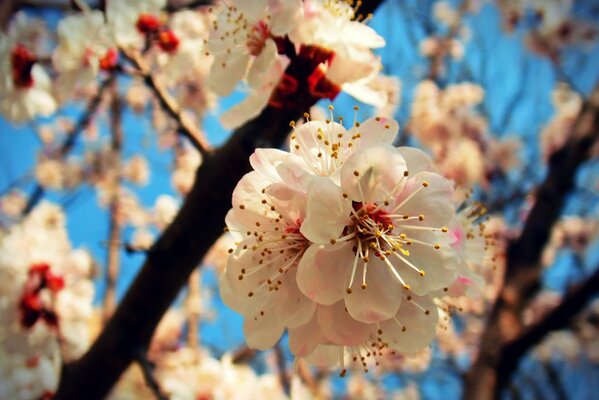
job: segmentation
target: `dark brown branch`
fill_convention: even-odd
[[[540,260],[542,251],[548,240],[552,227],[559,217],[566,198],[573,188],[576,174],[581,164],[589,158],[592,145],[599,135],[599,84],[585,103],[572,131],[570,140],[550,157],[547,174],[544,181],[537,189],[535,195],[536,199],[519,237],[508,245],[507,262],[504,286],[492,309],[486,329],[482,336],[479,354],[466,379],[465,399],[496,398],[502,388],[498,383],[510,381],[508,376],[500,375],[498,369],[501,362],[503,345],[520,335],[522,330],[521,315],[530,298],[539,289],[541,267]],[[502,370],[501,374],[506,374],[508,370]]]
[[[152,73],[141,54],[133,51],[129,51],[121,49],[122,53],[130,60],[139,71],[145,82],[155,95],[164,109],[172,118],[176,120],[179,126],[178,132],[185,136],[198,151],[204,156],[208,154],[211,148],[200,129],[198,129],[193,120],[189,119],[168,91],[168,90]]]
[[[63,158],[71,151],[79,136],[91,123],[100,105],[104,94],[116,79],[116,75],[112,75],[102,83],[96,95],[91,99],[89,101],[84,112],[78,121],[69,132],[67,132],[65,140],[54,156],[57,158]],[[29,198],[27,204],[23,211],[23,216],[28,215],[31,211],[43,197],[45,193],[45,189],[41,185],[37,184]]]
[[[146,384],[158,400],[168,400],[167,396],[163,394],[162,390],[154,374],[155,365],[146,357],[145,351],[139,350],[135,356],[135,360],[141,368]]]
[[[174,12],[183,10],[188,9],[194,9],[205,6],[210,6],[215,2],[212,0],[190,0],[192,1],[183,2],[179,1],[173,2],[169,2],[166,7],[164,11],[170,12]]]
[[[566,328],[574,317],[580,312],[589,301],[593,295],[599,293],[599,265],[594,273],[582,284],[575,289],[553,310],[542,319],[535,324],[529,327],[520,335],[515,339],[507,343],[502,350],[502,356],[497,369],[498,373],[498,386],[501,387],[508,381],[510,376],[517,368],[520,358],[529,350],[543,339],[548,334],[553,331]]]

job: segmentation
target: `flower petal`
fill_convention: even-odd
[[[354,142],[357,148],[361,148],[378,144],[392,144],[397,135],[399,129],[399,125],[395,120],[381,117],[374,118],[370,118],[357,126],[352,127],[348,132],[351,138],[359,134],[360,138]]]
[[[328,341],[322,332],[318,322],[317,314],[315,313],[309,322],[297,327],[289,329],[289,346],[292,353],[297,357],[304,357],[313,352],[319,344],[323,344],[328,343]]]
[[[280,323],[289,328],[295,328],[309,322],[313,315],[316,308],[316,304],[303,294],[299,289],[296,282],[295,274],[291,271],[285,274],[276,304],[277,316]]]
[[[317,308],[317,315],[319,323],[325,336],[335,344],[346,346],[358,346],[364,343],[369,338],[372,328],[367,324],[354,320],[345,309],[344,302],[340,301],[333,305],[327,306],[322,305]]]
[[[351,316],[358,321],[366,323],[376,323],[390,318],[396,314],[400,306],[402,296],[401,293],[402,286],[392,275],[387,266],[378,258],[372,257],[368,265],[366,280],[367,284],[366,288],[361,288],[361,279],[355,279],[351,288],[351,293],[345,293],[344,300],[348,311]]]
[[[428,155],[420,149],[413,147],[399,147],[397,149],[404,158],[406,162],[408,169],[410,175],[413,176],[421,172],[426,171],[432,171],[433,166],[432,161]]]
[[[306,218],[302,224],[300,231],[308,240],[320,244],[329,243],[333,240],[338,238],[347,224],[351,222],[350,215],[352,209],[350,201],[343,197],[343,193],[341,188],[333,183],[330,179],[323,177],[314,177],[308,185],[306,214]]]
[[[369,203],[388,200],[394,197],[394,194],[400,192],[406,180],[404,173],[408,170],[403,158],[391,145],[378,145],[364,148],[356,152],[346,161],[341,170],[341,185],[344,191],[349,194],[351,200]]]
[[[297,282],[300,289],[307,297],[320,304],[331,305],[342,299],[349,282],[349,277],[354,256],[352,249],[353,242],[344,242],[331,245],[320,245],[314,244],[308,248],[299,263],[297,271]]]
[[[436,334],[436,327],[438,320],[438,313],[437,308],[432,300],[428,297],[422,297],[412,296],[412,301],[403,301],[396,317],[380,323],[380,327],[382,331],[382,337],[389,345],[393,349],[404,354],[413,354],[423,349],[431,343]],[[428,315],[425,310],[429,311]]]
[[[245,74],[250,55],[244,52],[237,51],[224,55],[216,56],[211,67],[208,82],[209,88],[217,94],[221,96],[229,95]]]

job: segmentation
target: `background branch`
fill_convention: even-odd
[[[569,139],[563,147],[550,156],[546,179],[537,189],[535,194],[536,200],[530,212],[519,237],[508,245],[506,270],[504,285],[493,307],[485,330],[481,338],[480,351],[476,360],[466,378],[465,399],[488,399],[499,396],[501,390],[509,380],[512,370],[499,368],[502,361],[502,350],[504,345],[518,336],[522,330],[521,315],[528,302],[540,287],[541,253],[548,240],[553,226],[559,217],[566,198],[573,188],[576,174],[581,164],[589,158],[592,145],[599,135],[599,84],[586,102],[573,128]],[[521,354],[513,360],[516,366]]]

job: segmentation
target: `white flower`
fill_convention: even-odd
[[[282,38],[292,30],[300,17],[302,11],[301,0],[264,0],[249,2],[241,0],[232,0],[229,5],[223,5],[218,11],[218,19],[214,24],[209,43],[210,48],[214,58],[210,74],[210,88],[219,95],[228,95],[235,87],[238,82],[247,75],[248,84],[252,87],[261,87],[268,73],[278,56],[277,44],[274,39]]]
[[[112,32],[104,20],[104,14],[100,11],[91,11],[81,14],[68,16],[60,21],[57,28],[58,40],[59,45],[55,50],[52,57],[54,67],[60,75],[57,84],[57,89],[64,99],[71,95],[76,86],[87,87],[96,82],[96,78],[100,70],[110,70],[116,66],[118,54]]]
[[[125,165],[123,167],[123,176],[128,180],[133,183],[137,185],[143,186],[148,183],[150,171],[148,163],[145,157],[141,156],[143,155],[136,154],[126,161]]]
[[[177,214],[180,206],[176,199],[174,197],[167,195],[160,195],[156,200],[154,207],[154,212],[155,214],[154,219],[156,224],[159,228],[163,228],[169,225],[173,220]]]
[[[133,47],[139,49],[144,46],[146,34],[158,32],[161,24],[159,17],[160,12],[166,6],[167,0],[130,0],[126,1],[116,0],[108,0],[106,10],[107,20],[113,31],[117,42],[120,46],[129,47]]]
[[[50,93],[51,87],[51,81],[47,74],[37,62],[37,58],[22,44],[7,36],[0,34],[0,113],[9,120],[15,122],[24,122],[39,116],[50,116],[56,109],[56,102]]]
[[[295,158],[283,151],[258,149],[250,159],[255,171],[246,174],[238,184],[233,194],[233,209],[229,211],[226,220],[228,228],[237,242],[237,250],[231,249],[232,254],[220,282],[221,294],[225,303],[245,316],[244,330],[249,346],[261,349],[272,347],[280,337],[285,327],[295,327],[305,323],[311,318],[314,311],[314,304],[298,290],[296,279],[297,265],[309,243],[300,232],[305,210],[305,194],[294,190],[284,182],[275,168]]]

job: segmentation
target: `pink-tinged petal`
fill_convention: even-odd
[[[297,282],[300,289],[307,297],[320,304],[330,305],[342,299],[348,284],[351,271],[354,254],[352,250],[353,241],[339,243],[332,245],[320,245],[314,244],[307,249],[298,266],[297,273]]]
[[[396,316],[379,324],[382,331],[382,339],[388,343],[391,348],[403,354],[413,354],[423,349],[430,344],[435,337],[436,333],[436,327],[438,320],[438,313],[437,308],[432,300],[428,297],[422,297],[412,296],[412,301],[404,300]]]
[[[316,312],[310,321],[303,325],[289,329],[289,346],[292,353],[297,357],[305,357],[314,351],[318,345],[325,344],[329,342],[322,332],[318,323]]]
[[[350,137],[354,137],[359,134],[360,137],[353,142],[357,149],[378,144],[392,144],[396,137],[399,129],[399,125],[395,120],[381,117],[377,117],[375,118],[371,118],[365,121],[358,126],[352,127],[348,132]]]
[[[314,314],[316,307],[315,303],[305,296],[298,288],[295,277],[294,270],[291,270],[284,275],[283,284],[280,288],[276,306],[277,316],[280,323],[289,328],[294,328],[304,324],[310,321]]]
[[[406,222],[415,225],[420,225],[436,227],[442,227],[448,225],[455,214],[454,187],[453,182],[438,174],[430,172],[421,172],[409,178],[405,187],[393,203],[391,207],[397,207],[397,213],[402,215],[415,216],[423,215],[425,220],[421,222],[417,219]]]
[[[269,74],[275,63],[277,58],[277,46],[273,39],[267,39],[262,50],[253,61],[248,73],[247,81],[250,88],[257,89],[261,87],[269,78]]]
[[[390,318],[396,314],[400,306],[402,295],[402,285],[397,281],[383,261],[373,256],[369,261],[366,279],[367,285],[365,289],[362,289],[361,272],[361,264],[358,270],[358,275],[355,279],[351,288],[351,293],[345,293],[344,299],[346,307],[350,315],[358,321],[366,323],[376,323]]]
[[[399,193],[406,181],[404,173],[408,169],[403,158],[391,145],[377,145],[360,149],[349,158],[341,169],[341,186],[352,200],[369,203],[389,200],[394,197],[394,193]]]
[[[309,168],[301,158],[294,155],[293,156],[277,165],[276,169],[280,177],[283,182],[296,190],[306,192],[313,175],[309,172]]]
[[[232,209],[228,211],[228,212],[225,218],[225,223],[231,234],[236,242],[242,241],[243,239],[247,237],[245,233],[246,228],[238,221],[235,211]]]
[[[351,222],[350,214],[352,210],[351,202],[347,199],[343,197],[343,193],[341,188],[333,183],[330,179],[323,177],[313,177],[308,186],[306,217],[300,229],[301,233],[310,241],[321,244],[329,243],[333,240],[339,238],[345,226]]]
[[[369,339],[372,328],[367,324],[354,320],[349,314],[345,308],[344,302],[341,301],[333,305],[327,306],[319,306],[317,309],[317,318],[324,334],[334,344],[346,346],[359,346]]]
[[[306,361],[312,365],[322,368],[331,368],[338,364],[342,355],[340,346],[330,345],[319,345],[312,353],[305,358]]]
[[[254,317],[249,317],[244,320],[243,327],[244,334],[248,345],[248,347],[260,350],[266,350],[273,347],[283,334],[284,326],[277,321],[276,313],[271,310],[266,310],[263,315],[258,315]]]
[[[400,147],[397,149],[402,156],[403,156],[406,162],[410,176],[413,176],[421,172],[426,171],[432,171],[433,169],[432,160],[426,153],[419,149],[412,147]]]
[[[389,97],[386,89],[376,89],[368,84],[372,81],[366,79],[355,82],[347,82],[342,85],[342,91],[348,94],[363,103],[379,108],[381,108],[387,105]]]
[[[226,55],[215,57],[214,61],[211,67],[208,83],[210,89],[220,96],[225,96],[230,94],[245,74],[250,57],[249,53],[241,52],[236,51]]]
[[[276,212],[277,212],[284,217],[286,221],[291,221],[295,223],[298,229],[305,217],[305,211],[307,198],[305,192],[300,192],[282,183],[274,183],[269,185],[265,192],[270,197],[269,204],[275,207]]]
[[[261,192],[268,187],[269,182],[265,180],[259,173],[252,171],[242,177],[235,188],[232,195],[233,214],[237,224],[243,226],[246,230],[253,231],[258,227],[270,223],[272,214],[269,207],[265,207],[261,202],[265,197]]]

